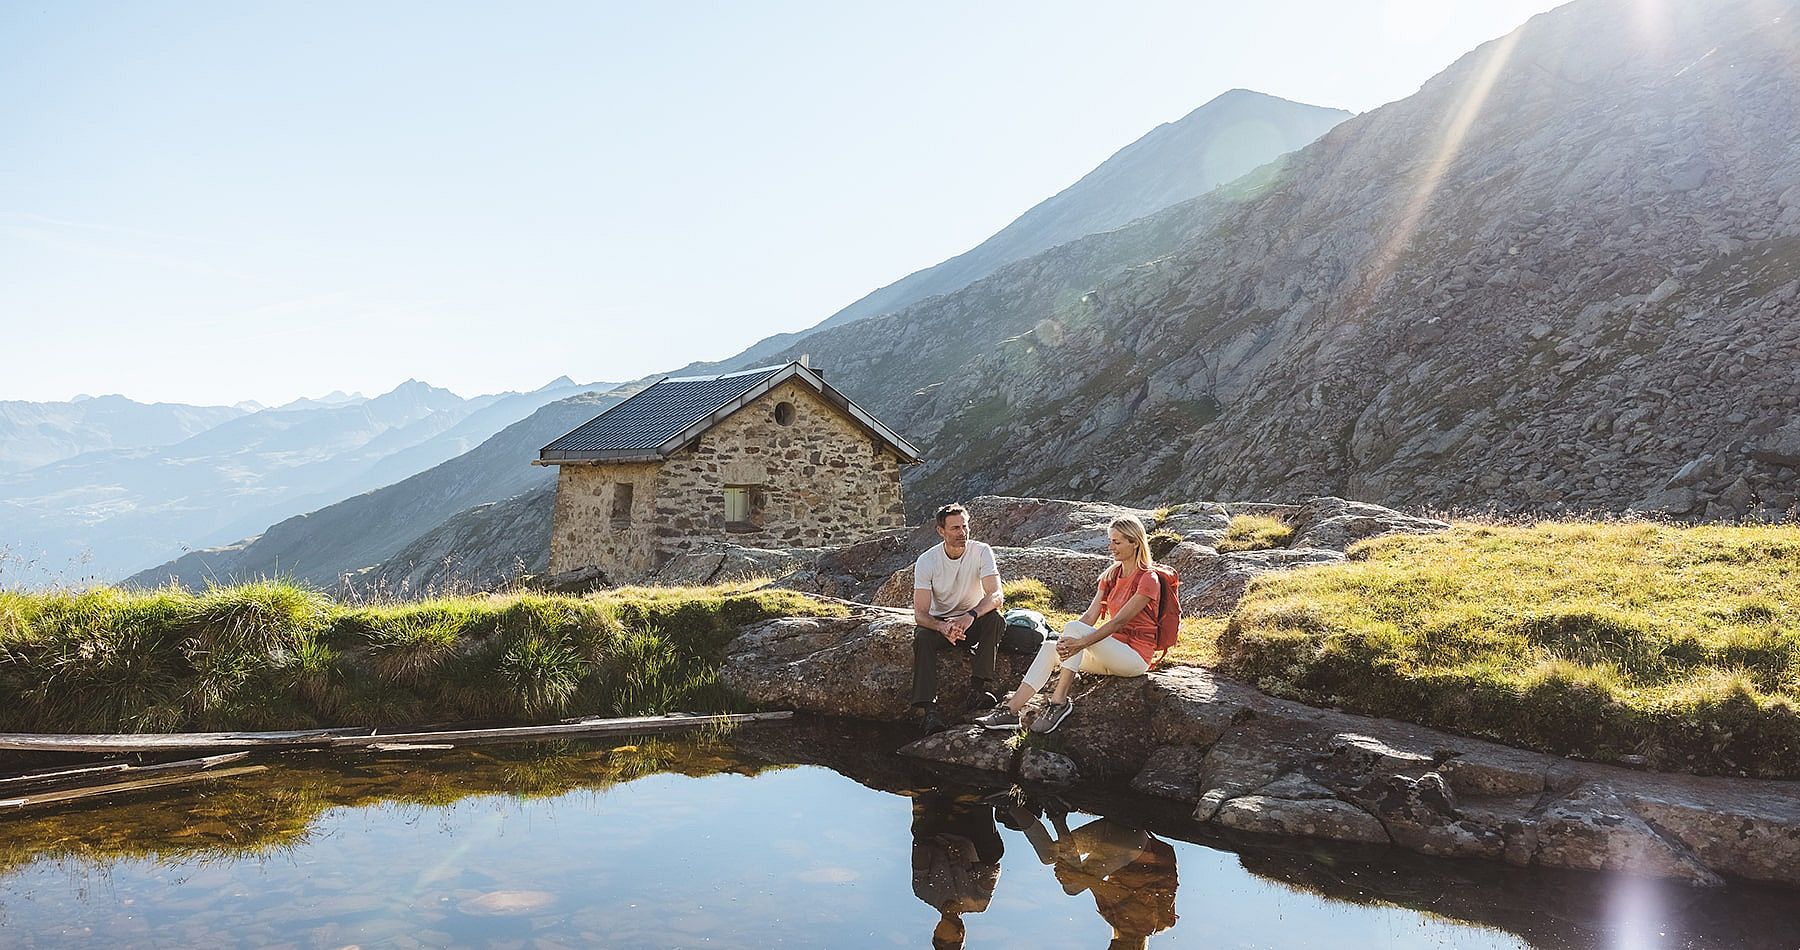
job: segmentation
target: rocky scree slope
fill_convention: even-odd
[[[1103,496],[1142,504],[1177,497],[1290,497],[1332,493],[1397,504],[1527,511],[1648,510],[1683,518],[1776,517],[1796,504],[1800,449],[1800,154],[1791,134],[1800,124],[1800,4],[1741,0],[1662,5],[1653,31],[1635,0],[1576,0],[1465,56],[1411,97],[1349,120],[1254,181],[1011,265],[958,292],[808,338],[803,346],[844,390],[921,444],[930,460],[908,477],[914,507],[977,492]],[[1158,258],[1157,228],[1180,249]]]

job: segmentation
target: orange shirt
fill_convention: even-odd
[[[1140,569],[1134,577],[1126,578],[1124,582],[1114,581],[1103,600],[1103,617],[1109,618],[1117,615],[1134,594],[1144,594],[1148,599],[1148,604],[1122,628],[1111,634],[1136,650],[1148,662],[1153,658],[1156,649],[1160,600],[1160,577],[1155,570]]]

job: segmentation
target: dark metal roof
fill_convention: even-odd
[[[824,381],[822,375],[797,362],[716,377],[661,380],[544,447],[536,463],[652,461],[665,458],[723,419],[788,379],[800,379],[876,438],[887,443],[906,463],[922,460],[916,448]]]
[[[539,456],[544,459],[593,457],[588,453],[632,453],[655,454],[663,443],[774,375],[784,367],[767,367],[731,375],[705,378],[663,379],[607,410],[585,424],[545,446]]]

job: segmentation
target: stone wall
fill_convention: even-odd
[[[794,548],[840,545],[904,523],[897,455],[801,383],[790,381],[761,396],[704,433],[696,444],[676,452],[663,462],[560,466],[549,569],[554,573],[590,566],[598,566],[616,583],[642,579],[673,554],[730,543],[746,547]],[[751,507],[745,520],[727,523],[725,505],[726,488],[747,488]],[[633,486],[629,522],[613,519],[614,500],[624,483]]]
[[[675,453],[664,463],[657,490],[656,512],[659,558],[712,545],[723,539],[745,547],[818,547],[849,543],[876,531],[904,525],[897,455],[802,384],[789,380],[706,432],[695,445]],[[759,496],[750,521],[727,525],[723,499],[726,487],[751,485]],[[784,425],[777,418],[777,408],[785,403],[793,408],[792,421]]]
[[[612,579],[640,576],[655,569],[657,488],[660,463],[640,462],[597,465],[560,465],[551,538],[550,572],[557,573],[589,566],[600,566]],[[624,506],[624,486],[630,486],[630,506]],[[626,518],[614,518],[615,506],[619,505]]]

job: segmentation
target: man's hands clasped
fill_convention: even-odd
[[[967,631],[972,625],[975,619],[967,613],[957,615],[946,620],[943,635],[948,642],[954,645],[959,643],[966,638]]]

